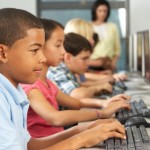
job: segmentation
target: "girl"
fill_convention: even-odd
[[[81,100],[73,98],[65,94],[58,89],[51,81],[46,78],[47,69],[51,66],[57,66],[63,59],[65,52],[63,45],[64,41],[64,35],[63,26],[57,22],[52,20],[41,19],[43,23],[45,31],[45,44],[43,48],[43,51],[45,55],[47,60],[45,64],[43,64],[43,68],[42,73],[40,77],[35,84],[29,85],[22,85],[24,89],[27,94],[30,101],[30,107],[28,113],[28,119],[27,121],[28,125],[28,129],[32,137],[43,137],[63,131],[63,127],[69,125],[84,121],[89,121],[101,118],[108,118],[119,109],[122,108],[129,108],[129,105],[127,101],[129,98],[128,96],[122,95],[117,96],[104,102],[99,100],[98,101],[89,99],[81,99]],[[106,106],[112,101],[118,101],[116,102],[112,102],[109,106],[102,110],[97,109],[85,109],[79,110],[80,108],[87,107],[96,107],[100,108],[102,106]],[[59,111],[58,104],[75,110],[69,110]]]

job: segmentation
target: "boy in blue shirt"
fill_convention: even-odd
[[[125,138],[125,130],[123,126],[118,122],[113,120],[100,120],[96,122],[92,125],[86,125],[83,127],[74,127],[66,131],[47,138],[31,138],[26,128],[26,116],[29,104],[29,102],[19,83],[25,83],[30,84],[35,82],[40,75],[42,68],[42,64],[47,60],[43,54],[42,49],[45,41],[44,36],[44,31],[42,23],[36,17],[29,13],[23,10],[12,8],[7,8],[3,9],[0,9],[0,133],[0,149],[7,150],[42,150],[40,149],[48,150],[52,150],[57,149],[61,150],[74,149],[78,149],[82,147],[89,147],[94,145],[110,137],[116,137]]]

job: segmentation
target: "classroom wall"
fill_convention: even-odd
[[[145,29],[150,29],[150,0],[129,0],[129,6],[130,6],[129,10],[130,14],[129,12],[130,16],[129,20],[130,22],[130,34],[134,34],[135,33],[138,31],[147,30]]]
[[[18,8],[26,10],[30,12],[35,15],[37,14],[36,7],[36,0],[0,0],[0,8],[10,7],[14,8]]]

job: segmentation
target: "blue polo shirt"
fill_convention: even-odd
[[[1,74],[0,75],[0,150],[26,150],[27,148],[27,143],[30,139],[30,136],[27,130],[26,121],[27,111],[29,106],[29,102],[26,95],[21,87],[19,85],[16,89],[13,85],[8,79]]]

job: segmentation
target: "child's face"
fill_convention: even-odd
[[[62,29],[59,27],[55,29],[51,35],[51,36],[46,42],[44,46],[44,53],[47,59],[47,62],[46,62],[48,66],[57,66],[60,62],[64,60],[64,58],[65,50],[63,45],[64,41],[64,33],[63,29]]]
[[[76,56],[71,56],[71,61],[70,62],[71,66],[70,67],[72,68],[70,68],[73,73],[82,74],[86,72],[88,68],[89,60],[91,54],[90,51],[83,51]]]
[[[42,48],[44,44],[44,30],[42,29],[31,29],[27,31],[27,36],[24,38],[16,41],[12,46],[13,47],[8,48],[7,55],[7,62],[3,65],[5,66],[4,70],[4,74],[16,87],[18,84],[19,83],[34,83],[40,75],[40,74],[42,70],[42,62],[43,64],[46,60],[45,56],[43,54]]]

